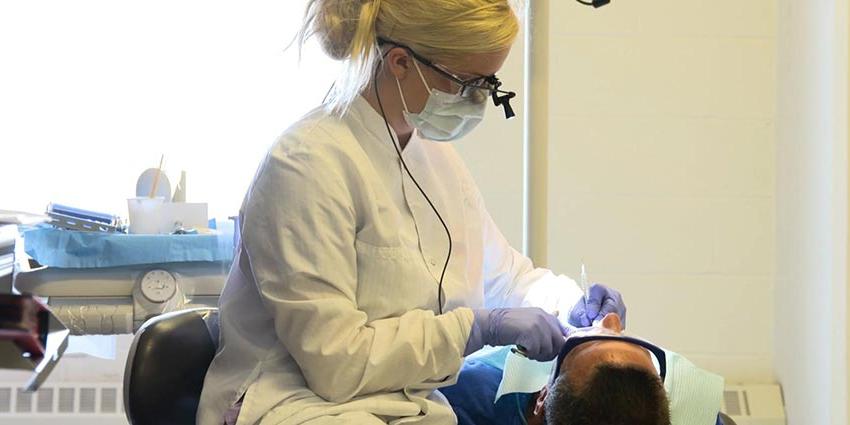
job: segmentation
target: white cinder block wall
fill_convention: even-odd
[[[629,304],[628,324],[631,332],[648,337],[727,377],[728,381],[772,382],[774,233],[775,7],[774,0],[656,0],[616,1],[597,11],[569,1],[551,1],[551,126],[549,178],[549,266],[575,275],[583,258],[591,278],[620,288]]]
[[[575,277],[582,259],[587,263],[591,278],[621,288],[629,305],[628,324],[631,332],[650,338],[727,377],[730,382],[772,382],[775,189],[775,35],[776,7],[773,0],[733,1],[678,0],[616,1],[597,11],[570,1],[551,1],[551,123],[549,167],[549,267]],[[492,107],[483,126],[457,146],[479,183],[491,213],[513,245],[520,248],[522,209],[522,119],[505,122]],[[518,44],[500,75],[509,89],[522,93],[522,49]]]

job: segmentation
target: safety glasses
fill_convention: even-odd
[[[654,358],[656,364],[657,364],[662,382],[665,380],[667,371],[666,355],[663,349],[643,339],[621,335],[606,331],[595,327],[593,331],[578,331],[569,337],[559,353],[551,381],[554,382],[560,374],[561,365],[563,361],[571,351],[580,345],[594,341],[620,341],[630,343],[641,347],[647,349]]]
[[[443,66],[435,63],[428,59],[423,57],[405,45],[386,39],[378,38],[379,46],[386,45],[392,45],[406,50],[413,58],[459,86],[459,90],[456,94],[470,98],[473,102],[480,103],[486,101],[488,97],[492,98],[494,105],[503,107],[507,119],[513,118],[515,113],[510,103],[511,99],[516,98],[516,92],[501,90],[502,82],[494,75],[477,77],[470,79],[464,79],[453,73]]]

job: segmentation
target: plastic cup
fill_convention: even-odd
[[[161,229],[161,220],[162,206],[165,201],[163,197],[137,197],[135,198],[128,198],[129,224],[129,233],[134,234],[159,234]]]

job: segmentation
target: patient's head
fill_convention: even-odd
[[[669,425],[670,421],[667,397],[651,354],[647,349],[629,342],[613,340],[597,340],[583,343],[572,349],[562,360],[559,375],[550,386],[541,391],[532,414],[538,421],[553,425]],[[587,330],[585,334],[595,332],[613,334],[623,333],[620,318],[615,314],[610,314],[594,329]]]

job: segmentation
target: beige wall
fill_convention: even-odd
[[[567,1],[551,1],[551,133],[549,163],[549,263],[554,270],[574,275],[582,258],[589,265],[591,277],[620,287],[628,298],[630,331],[656,340],[736,382],[782,382],[790,425],[846,425],[850,372],[847,273],[847,188],[848,78],[847,0],[807,3],[790,0],[723,1],[653,0],[646,2],[617,1],[600,10],[585,9]],[[520,125],[500,121],[494,113],[477,134],[459,145],[480,183],[491,210],[516,247],[521,239],[521,173]],[[520,56],[516,51],[504,74],[515,80],[522,75]]]
[[[628,299],[630,330],[687,355],[698,363],[727,377],[730,381],[769,382],[775,379],[772,364],[774,306],[773,299],[775,198],[775,1],[769,0],[732,1],[654,0],[641,2],[617,1],[597,11],[570,1],[551,1],[550,75],[551,119],[549,148],[548,263],[555,271],[575,276],[582,258],[588,265],[591,278],[620,288]],[[457,145],[478,180],[490,210],[514,246],[519,247],[522,235],[522,136],[520,119],[505,122],[493,108],[479,131]],[[501,75],[508,85],[522,94],[522,58],[519,44]]]
[[[572,2],[552,2],[550,186],[549,201],[549,263],[554,269],[574,272],[583,258],[593,279],[621,288],[628,300],[630,331],[653,339],[734,381],[772,381],[774,233],[775,7],[773,0],[732,1],[654,0],[643,2],[616,1],[602,9],[581,8]]]

